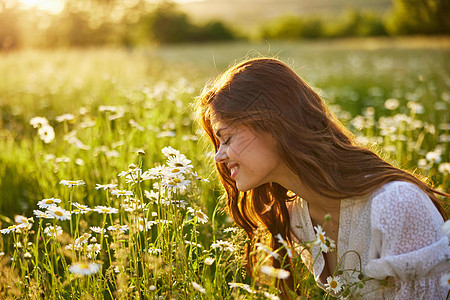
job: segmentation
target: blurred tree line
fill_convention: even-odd
[[[315,16],[306,17],[294,16],[283,16],[275,19],[261,27],[260,32],[260,37],[268,39],[285,39],[318,38],[354,37],[377,36],[387,35],[391,36],[402,35],[450,35],[450,0],[393,0],[393,4],[390,11],[385,15],[373,12],[365,12],[349,9],[339,18],[335,19],[331,19]]]
[[[145,0],[88,0],[66,1],[63,11],[57,15],[46,13],[36,9],[24,10],[17,0],[0,0],[0,49],[12,49],[29,46],[34,47],[64,47],[73,46],[78,47],[104,45],[124,45],[128,47],[143,44],[215,41],[236,39],[240,36],[221,21],[211,21],[204,24],[194,24],[188,17],[186,13],[179,11],[176,5],[170,1],[157,3]]]
[[[60,14],[55,15],[34,9],[25,11],[16,0],[0,0],[0,49],[7,50],[25,47],[54,47],[110,45],[124,45],[128,47],[150,43],[157,44],[230,40],[245,38],[245,32],[239,32],[220,21],[212,21],[202,24],[194,24],[185,12],[180,11],[173,2],[155,2],[144,0],[87,0],[67,1],[63,10]],[[393,7],[387,15],[348,9],[340,18],[330,19],[319,16],[285,16],[274,19],[259,27],[257,38],[270,39],[331,38],[340,37],[394,35],[433,34],[449,35],[450,31],[450,0],[393,0]]]

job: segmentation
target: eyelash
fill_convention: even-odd
[[[231,138],[232,137],[228,138],[224,143],[221,144],[226,145],[230,142]]]

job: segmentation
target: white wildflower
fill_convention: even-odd
[[[442,276],[440,280],[440,285],[448,290],[450,289],[450,273],[449,273],[442,275]]]
[[[206,257],[204,261],[205,264],[209,266],[210,266],[214,263],[215,259],[211,257]]]
[[[273,267],[273,266],[264,265],[262,266],[261,266],[260,270],[263,274],[280,279],[286,279],[289,277],[290,273],[289,271],[282,269],[278,269]]]
[[[95,189],[97,190],[101,189],[105,190],[109,189],[113,189],[117,188],[118,185],[116,184],[96,184],[96,185]]]
[[[72,264],[69,268],[69,272],[72,273],[81,275],[85,276],[86,275],[90,275],[98,273],[100,269],[100,264],[87,262],[77,262]]]
[[[53,127],[49,125],[44,125],[38,129],[38,134],[41,140],[45,142],[43,143],[49,143],[53,141],[55,137],[55,133]]]
[[[327,287],[328,292],[333,291],[336,295],[342,288],[342,284],[340,281],[340,277],[338,276],[333,276],[335,277],[330,276],[328,277],[327,278],[327,284],[324,285]]]
[[[98,234],[101,234],[106,232],[107,231],[103,228],[98,226],[91,226],[90,229],[94,232]]]
[[[195,282],[192,281],[191,283],[194,289],[200,292],[200,293],[204,293],[202,294],[206,293],[206,290],[200,285]]]
[[[50,206],[55,206],[59,203],[61,203],[61,200],[57,198],[46,198],[48,199],[44,199],[38,202],[37,201],[37,205],[42,209],[47,208]]]
[[[111,194],[117,197],[124,196],[133,196],[133,192],[132,191],[124,190],[120,190],[116,189],[111,191]]]
[[[61,184],[68,186],[68,187],[79,186],[85,185],[85,182],[82,180],[61,180],[60,183]]]
[[[30,120],[30,124],[35,128],[39,128],[45,125],[47,125],[49,124],[47,119],[45,117],[41,117],[37,116],[39,117],[34,117]]]
[[[118,209],[112,207],[100,206],[94,206],[96,207],[92,210],[102,214],[112,214],[120,212],[118,210]]]
[[[329,251],[334,249],[335,248],[335,244],[334,241],[325,236],[325,233],[320,225],[316,226],[314,228],[316,232],[316,238],[314,242],[315,245],[319,245],[320,248],[322,252],[326,253]]]
[[[61,226],[55,225],[57,226],[47,226],[44,230],[44,234],[45,234],[50,237],[56,237],[62,235],[63,231]]]
[[[69,114],[65,114],[58,116],[56,116],[55,120],[58,122],[71,121],[75,119],[75,116],[72,114],[67,113]]]
[[[72,217],[71,216],[70,212],[65,210],[62,208],[58,206],[49,206],[46,211],[45,213],[52,216],[57,219],[60,220],[68,220]]]

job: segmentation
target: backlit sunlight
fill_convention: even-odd
[[[54,14],[58,14],[59,13],[63,10],[64,6],[65,0],[19,0],[23,5],[26,8],[36,8],[42,10],[47,11]]]

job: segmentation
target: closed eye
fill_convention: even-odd
[[[226,145],[230,142],[231,138],[232,137],[229,138],[224,142],[221,144]]]

